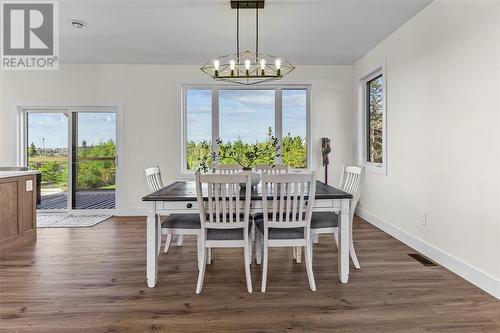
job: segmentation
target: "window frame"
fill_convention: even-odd
[[[367,172],[382,175],[387,175],[387,102],[387,78],[385,66],[381,65],[358,80],[358,88],[359,92],[358,105],[359,122],[358,145],[358,160],[360,164],[364,166]],[[383,89],[382,106],[382,163],[372,162],[368,161],[369,139],[369,121],[370,123],[369,111],[368,81],[369,82],[381,76],[383,78],[382,91]]]
[[[281,142],[283,135],[282,131],[283,127],[283,116],[282,94],[283,90],[306,90],[306,148],[307,168],[291,168],[290,171],[308,171],[312,170],[312,153],[311,130],[311,85],[307,84],[271,85],[264,84],[250,87],[238,85],[212,84],[205,85],[201,84],[182,84],[181,89],[182,102],[180,108],[181,118],[181,138],[182,146],[180,150],[181,154],[181,176],[193,176],[196,171],[187,169],[187,124],[187,90],[212,90],[211,103],[211,130],[212,150],[217,152],[218,148],[216,140],[219,136],[220,125],[219,110],[219,94],[220,90],[274,90],[275,94],[275,123],[274,134]],[[276,162],[281,164],[281,157],[277,157]]]

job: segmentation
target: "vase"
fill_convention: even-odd
[[[251,176],[251,187],[254,187],[258,185],[261,179],[259,174],[251,169],[244,169],[238,174],[246,175],[250,174]],[[246,187],[246,183],[240,183],[241,188],[242,187]]]

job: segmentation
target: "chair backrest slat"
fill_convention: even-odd
[[[200,212],[200,216],[202,228],[212,228],[216,229],[233,228],[245,228],[247,231],[250,211],[251,191],[251,175],[243,175],[237,174],[233,175],[227,174],[202,174],[197,171],[196,176],[197,199]],[[244,197],[240,198],[241,194],[240,187],[241,182],[246,184]],[[205,201],[203,190],[206,186],[207,189],[206,194],[207,198]],[[239,203],[244,202],[243,208]]]
[[[287,174],[288,172],[288,165],[284,164],[266,165],[268,164],[259,164],[255,166],[256,173],[257,172],[261,174]]]
[[[309,227],[311,218],[312,208],[314,204],[316,181],[316,176],[314,172],[309,174],[287,174],[275,175],[263,174],[262,178],[263,204],[263,211],[264,223],[266,227],[279,228],[302,227]]]
[[[155,192],[159,190],[164,187],[163,182],[161,176],[161,172],[159,166],[155,166],[157,167],[153,167],[147,168],[145,169],[146,179],[146,183],[150,192],[151,193]]]
[[[235,164],[229,165],[215,164],[214,163],[212,167],[214,171],[214,173],[219,174],[236,174],[243,170],[243,168],[239,165]]]

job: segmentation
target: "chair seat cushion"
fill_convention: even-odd
[[[244,239],[243,234],[244,229],[242,228],[222,229],[218,229],[208,228],[207,231],[207,240],[242,240]],[[249,225],[248,231],[250,234],[251,228],[251,222]]]
[[[201,229],[199,214],[172,214],[165,218],[165,220],[161,223],[162,228],[183,229]]]
[[[312,213],[311,222],[311,228],[313,229],[326,228],[338,227],[338,214],[333,212],[314,212]]]
[[[291,228],[268,228],[269,234],[269,239],[301,239],[305,237],[304,232],[304,227],[295,227]],[[264,233],[264,219],[255,220],[255,224],[258,230],[262,233]]]

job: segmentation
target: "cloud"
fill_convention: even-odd
[[[235,91],[228,90],[220,92],[221,100],[226,100],[236,102],[245,105],[250,106],[273,107],[275,102],[274,90],[258,90],[254,91],[250,90],[244,91]]]
[[[188,114],[204,114],[211,113],[211,109],[210,107],[206,107],[200,106],[198,107],[189,107],[188,110]]]
[[[283,98],[283,106],[286,107],[302,107],[306,105],[306,95],[304,94],[297,94],[295,95],[284,95]]]

